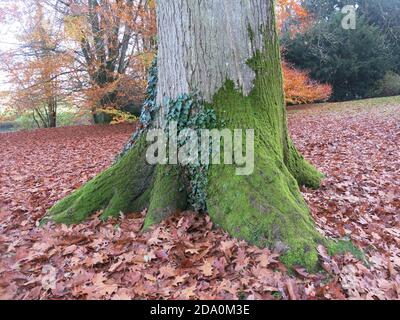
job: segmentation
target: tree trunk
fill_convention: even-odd
[[[251,176],[237,176],[233,165],[213,165],[209,168],[206,189],[206,204],[208,212],[215,223],[235,237],[263,247],[267,246],[282,252],[283,260],[289,265],[300,264],[312,269],[317,265],[318,258],[316,247],[325,241],[315,228],[307,206],[300,193],[299,184],[317,188],[322,177],[297,151],[289,138],[284,100],[278,36],[275,29],[274,1],[260,0],[158,0],[158,81],[152,120],[144,126],[143,134],[148,127],[167,127],[170,102],[186,95],[190,97],[196,95],[203,104],[214,111],[220,124],[224,121],[224,129],[255,129],[255,170]],[[170,214],[187,207],[190,192],[181,166],[152,166],[146,163],[145,154],[148,146],[143,135],[137,134],[137,141],[115,165],[53,208],[48,217],[56,221],[70,223],[79,222],[95,211],[103,209],[105,217],[148,208],[146,227],[157,223]],[[191,110],[192,117],[196,110]]]
[[[48,100],[48,116],[49,128],[56,128],[57,126],[57,102],[55,97],[49,97]]]

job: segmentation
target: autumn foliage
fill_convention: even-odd
[[[302,71],[295,68],[284,62],[283,67],[284,83],[285,97],[287,104],[293,105],[298,104],[306,104],[315,102],[319,102],[328,100],[332,93],[332,86],[325,84],[321,84],[311,79],[306,71]]]
[[[94,0],[85,1],[69,0],[64,1],[48,0],[27,0],[23,6],[10,5],[2,9],[0,13],[7,13],[7,17],[0,16],[2,23],[12,23],[19,26],[18,42],[19,46],[2,54],[1,59],[1,68],[8,76],[8,81],[11,89],[7,101],[11,109],[18,113],[29,113],[40,127],[52,127],[57,125],[57,116],[60,106],[73,106],[79,109],[81,113],[92,113],[95,121],[99,121],[95,114],[102,114],[112,119],[112,123],[130,122],[136,120],[126,111],[138,113],[144,97],[147,69],[153,59],[156,49],[155,0],[106,0],[102,1]],[[300,104],[327,100],[330,96],[332,88],[328,85],[321,85],[309,78],[308,74],[283,63],[286,97],[287,104]],[[278,28],[294,34],[305,31],[312,22],[307,11],[301,6],[301,2],[294,0],[280,0],[277,4]]]
[[[309,13],[302,5],[302,1],[296,0],[278,0],[276,9],[277,13],[277,21],[279,30],[285,30],[286,32],[290,32],[290,34],[294,35],[297,33],[305,31],[312,23],[311,17]],[[288,24],[290,19],[292,23]]]
[[[19,48],[3,53],[1,57],[0,68],[8,75],[9,89],[8,95],[4,104],[9,106],[18,113],[29,112],[39,126],[48,127],[55,127],[57,111],[59,104],[66,102],[68,95],[65,74],[74,60],[64,52],[59,51],[62,36],[59,30],[55,30],[52,26],[52,21],[45,16],[43,6],[39,2],[32,5],[29,12],[14,11],[14,20],[22,15],[28,20],[24,24],[24,31],[18,35],[18,40],[22,43]]]
[[[7,12],[7,19],[0,17],[2,24],[11,23],[15,26],[18,42],[12,49],[1,52],[0,67],[7,76],[9,87],[9,105],[17,113],[27,112],[32,115],[40,127],[55,127],[59,106],[68,107],[74,106],[87,113],[95,113],[106,111],[117,123],[131,118],[130,114],[122,112],[139,108],[143,100],[146,83],[147,68],[153,59],[155,48],[155,2],[150,0],[90,0],[86,1],[70,0],[63,1],[51,0],[28,0],[13,8],[0,8],[0,13]]]
[[[67,0],[63,7],[63,23],[66,37],[72,44],[71,48],[78,47],[78,53],[76,57],[79,63],[83,68],[83,79],[78,79],[86,85],[81,89],[86,98],[85,104],[88,109],[95,113],[105,108],[110,109],[120,110],[131,105],[140,105],[143,99],[144,89],[146,85],[146,74],[147,68],[151,62],[155,51],[155,43],[154,38],[156,33],[155,20],[155,6],[154,1],[144,0],[125,0],[121,1],[111,0],[98,1],[94,0],[85,1]]]
[[[285,96],[286,103],[291,105],[302,104],[325,101],[329,99],[332,93],[332,87],[327,84],[321,84],[311,79],[306,71],[296,69],[284,61],[282,65],[283,69]],[[277,3],[277,17],[278,31],[288,33],[293,36],[306,30],[312,25],[312,19],[310,15],[302,5],[302,1],[296,0],[279,0]]]

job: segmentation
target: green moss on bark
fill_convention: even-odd
[[[297,150],[291,141],[288,142],[288,147],[284,154],[285,155],[284,160],[285,164],[290,172],[297,181],[300,186],[305,186],[314,189],[320,188],[321,180],[324,176],[324,175],[314,168]]]
[[[181,180],[181,174],[178,166],[162,165],[157,167],[156,177],[152,189],[149,208],[148,211],[143,229],[146,230],[152,226],[159,223],[170,215],[177,212],[179,210],[185,210],[187,207],[187,195],[183,187],[183,183]]]
[[[312,271],[318,267],[318,254],[316,249],[319,244],[329,244],[316,229],[308,208],[300,192],[299,185],[307,185],[315,188],[319,186],[322,175],[315,169],[297,152],[288,135],[286,113],[282,88],[282,76],[277,42],[271,41],[264,52],[257,55],[249,64],[256,73],[254,88],[250,95],[245,97],[235,89],[233,83],[229,82],[218,93],[211,104],[219,117],[224,120],[227,128],[234,129],[255,129],[255,172],[249,176],[236,176],[235,167],[228,165],[215,165],[210,168],[207,205],[209,213],[214,222],[233,236],[261,247],[269,247],[282,252],[282,261],[289,266],[301,265]]]
[[[48,213],[42,222],[50,220],[60,223],[71,224],[82,222],[94,213],[103,210],[102,217],[118,216],[120,212],[127,213],[139,211],[143,210],[149,204],[151,193],[148,187],[153,184],[155,167],[147,164],[145,157],[147,144],[143,136],[135,146],[120,160],[110,168],[102,173],[66,198],[57,203]]]

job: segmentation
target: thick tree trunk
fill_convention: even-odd
[[[275,30],[274,1],[264,0],[158,0],[158,50],[158,79],[156,103],[160,108],[150,125],[163,128],[167,125],[168,101],[177,99],[183,95],[196,95],[209,108],[214,110],[219,120],[224,121],[226,129],[255,129],[255,172],[249,176],[239,176],[235,174],[235,167],[231,165],[211,165],[209,172],[206,203],[208,211],[214,222],[234,236],[258,245],[271,247],[282,252],[284,261],[289,265],[300,264],[312,269],[316,266],[318,259],[316,246],[325,241],[317,231],[299,189],[299,184],[318,188],[322,176],[297,152],[288,135],[282,80],[278,37]],[[143,134],[137,143],[112,167],[71,196],[58,204],[51,210],[49,218],[59,222],[79,222],[95,211],[103,209],[106,216],[148,208],[147,227],[160,221],[168,215],[187,206],[187,195],[182,189],[183,179],[180,166],[151,166],[146,163],[145,152],[147,146]]]
[[[285,253],[284,258],[288,264],[300,263],[310,267],[316,264],[318,258],[315,247],[324,240],[315,229],[307,207],[300,193],[299,185],[306,185],[315,188],[319,187],[321,175],[297,152],[288,135],[281,71],[279,43],[275,28],[274,1],[258,0],[238,0],[180,1],[160,0],[158,4],[159,40],[158,65],[159,71],[157,103],[162,106],[160,126],[165,125],[168,106],[165,99],[176,99],[183,95],[195,93],[216,111],[218,118],[224,120],[226,129],[255,129],[255,172],[250,176],[237,176],[232,165],[215,165],[211,167],[207,195],[207,209],[214,222],[233,235],[259,245],[272,247]]]

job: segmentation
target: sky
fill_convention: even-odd
[[[15,49],[18,41],[15,37],[15,31],[13,31],[13,26],[8,26],[4,27],[2,26],[0,30],[0,55],[5,52],[12,49]],[[0,69],[0,92],[7,91],[8,91],[10,87],[7,81],[7,74]],[[0,99],[0,111],[3,111],[5,107],[2,105],[2,101]]]
[[[10,50],[18,48],[18,42],[17,35],[19,26],[18,22],[14,22],[10,21],[7,17],[10,12],[11,11],[7,8],[11,5],[16,6],[23,4],[23,1],[19,0],[0,0],[0,59],[2,54]],[[10,87],[7,81],[7,74],[0,69],[0,92],[7,91]],[[0,110],[4,109],[0,99]]]
[[[11,26],[9,25],[5,27],[2,26],[0,30],[0,53],[4,53],[5,52],[16,48],[18,43],[18,41],[15,36],[15,26]],[[6,79],[6,74],[3,73],[0,68],[0,91],[4,91],[7,87],[5,83]]]
[[[0,19],[0,54],[15,48],[17,47],[18,41],[16,37],[18,30],[18,23],[14,21],[11,21],[8,17],[11,11],[9,8],[10,4],[10,0],[0,0],[0,10],[1,14]],[[0,91],[4,90],[4,82],[6,78],[5,74],[0,71]],[[13,1],[14,5],[18,5],[21,2],[18,0],[17,1]]]

